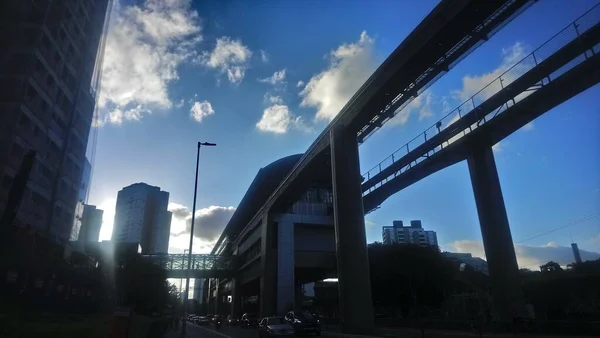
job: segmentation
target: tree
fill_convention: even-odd
[[[550,261],[545,264],[540,266],[540,270],[544,273],[553,273],[562,272],[563,270],[561,266],[557,263],[553,261]]]
[[[437,248],[427,247],[421,247],[413,245],[383,245],[379,243],[369,244],[369,253],[372,295],[374,303],[379,311],[394,312],[400,310],[405,317],[417,310],[423,308],[439,308],[444,300],[445,285],[451,281],[453,267],[441,255]]]
[[[134,307],[137,311],[142,313],[161,312],[166,304],[169,297],[169,285],[166,281],[166,271],[161,267],[141,258],[141,256],[137,255],[125,263],[117,272],[117,287],[119,302],[122,305]]]

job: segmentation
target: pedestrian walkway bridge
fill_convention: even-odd
[[[211,254],[195,254],[191,255],[191,265],[188,273],[188,263],[189,255],[185,254],[157,254],[155,255],[142,255],[142,258],[147,260],[164,268],[167,272],[167,278],[185,278],[189,276],[191,278],[223,278],[232,276],[234,272],[234,258],[225,257]]]

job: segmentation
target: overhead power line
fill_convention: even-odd
[[[584,217],[566,224],[564,225],[550,230],[536,235],[519,241],[514,243],[517,244],[531,240],[551,233],[564,229],[575,226],[600,216],[600,213],[593,213]]]

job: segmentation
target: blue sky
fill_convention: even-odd
[[[97,125],[97,142],[90,202],[106,209],[101,239],[110,238],[116,193],[124,186],[141,181],[169,191],[174,213],[170,251],[181,252],[186,245],[185,223],[192,203],[196,141],[217,142],[218,147],[202,149],[201,157],[197,215],[200,225],[196,250],[206,251],[240,200],[259,168],[287,155],[304,152],[320,132],[371,73],[438,2],[429,0],[377,1],[377,6],[365,1],[224,1],[212,2],[147,0],[118,2],[114,8],[107,42]],[[530,267],[551,259],[568,262],[572,257],[567,247],[573,238],[583,250],[600,252],[600,86],[595,87],[556,108],[497,144],[495,154],[515,243],[583,219],[569,227],[516,244],[520,265]],[[536,3],[429,88],[394,119],[361,146],[361,168],[366,171],[434,123],[468,97],[598,2],[590,0],[575,1],[546,0]],[[381,240],[381,227],[395,220],[422,219],[425,228],[437,231],[444,250],[467,251],[483,257],[478,221],[466,163],[460,163],[423,180],[388,199],[381,208],[366,217],[368,242]]]

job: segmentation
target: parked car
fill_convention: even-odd
[[[294,337],[294,327],[287,321],[282,317],[265,317],[260,321],[258,329],[259,335],[260,338],[283,337]]]
[[[239,323],[239,319],[230,315],[228,315],[226,321],[228,325],[233,326],[237,326]]]
[[[253,328],[258,327],[258,318],[256,314],[252,313],[244,313],[242,317],[240,322],[240,326],[243,328]]]
[[[209,325],[211,321],[209,317],[207,316],[197,316],[196,324],[204,326],[205,325]]]
[[[307,311],[290,311],[285,315],[285,320],[293,326],[294,330],[297,335],[306,334],[314,334],[320,337],[321,331],[320,324],[318,319],[314,315]]]

